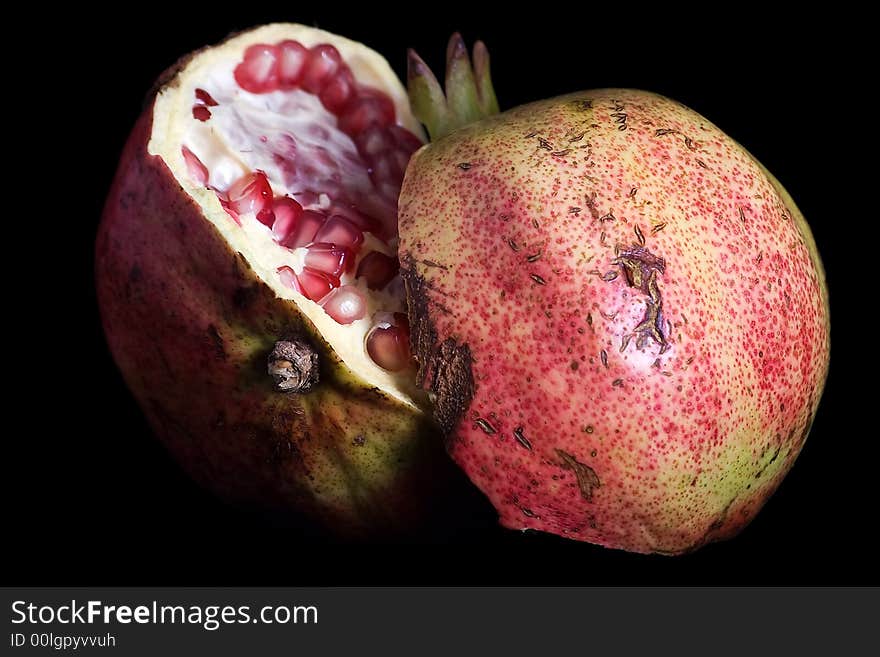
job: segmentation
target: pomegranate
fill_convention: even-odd
[[[497,115],[485,47],[475,47],[473,70],[461,39],[455,35],[448,50],[446,94],[417,55],[410,53],[410,90],[413,106],[434,140],[415,154],[407,169],[399,205],[402,262],[409,303],[412,348],[419,362],[419,382],[431,391],[450,454],[492,502],[506,528],[538,530],[634,552],[678,554],[735,534],[752,519],[792,466],[806,438],[824,386],[829,356],[829,316],[823,266],[807,223],[786,191],[746,150],[697,113],[669,99],[643,91],[612,89],[580,92],[526,105]]]
[[[423,410],[427,396],[414,385],[403,288],[397,268],[397,196],[408,158],[422,143],[421,128],[410,112],[405,91],[382,56],[355,42],[302,25],[274,24],[245,32],[184,58],[166,74],[127,143],[105,210],[96,248],[96,280],[104,327],[115,360],[157,434],[194,478],[233,500],[304,512],[340,530],[367,531],[416,517],[442,480],[446,457]]]

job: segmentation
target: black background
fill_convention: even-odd
[[[25,74],[37,89],[26,112],[41,119],[40,137],[28,132],[30,165],[55,173],[45,191],[29,196],[30,217],[56,246],[25,273],[18,269],[10,297],[26,323],[15,331],[11,358],[23,361],[14,401],[24,417],[6,436],[8,578],[18,584],[589,584],[722,584],[877,583],[877,571],[871,560],[876,498],[877,431],[871,401],[871,371],[876,369],[873,278],[857,273],[858,264],[871,260],[873,171],[855,160],[871,133],[859,89],[866,82],[847,18],[800,10],[796,16],[772,17],[768,8],[732,7],[719,13],[636,8],[623,4],[564,9],[544,2],[533,8],[478,9],[474,3],[428,7],[360,6],[356,11],[325,1],[315,9],[238,12],[201,5],[185,14],[155,7],[132,19],[127,12],[48,17],[60,34],[45,39],[51,64]],[[827,269],[832,298],[832,365],[828,386],[811,436],[791,474],[755,521],[737,539],[679,558],[637,556],[537,534],[510,533],[495,526],[488,514],[445,540],[392,544],[334,544],[229,508],[197,488],[181,473],[152,435],[105,348],[94,298],[92,264],[94,234],[122,145],[156,76],[181,55],[242,28],[275,20],[298,21],[338,32],[381,51],[402,76],[407,46],[416,48],[436,71],[440,68],[448,34],[460,29],[469,43],[483,38],[492,53],[495,85],[502,108],[583,88],[613,86],[645,88],[671,96],[699,111],[752,151],[787,187],[811,223]]]

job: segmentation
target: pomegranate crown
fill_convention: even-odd
[[[454,32],[447,46],[446,63],[445,94],[434,74],[414,50],[408,49],[408,71],[407,82],[410,104],[414,115],[427,129],[431,140],[435,141],[463,126],[499,112],[498,102],[491,82],[488,50],[482,41],[477,41],[473,48],[473,62],[472,66],[462,35]]]

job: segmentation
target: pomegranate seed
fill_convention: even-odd
[[[359,97],[364,98],[374,98],[388,104],[389,110],[392,114],[391,118],[393,119],[394,109],[393,103],[388,95],[379,89],[374,87],[364,86],[359,87]]]
[[[388,129],[392,138],[397,144],[398,148],[406,152],[410,155],[417,150],[423,145],[420,139],[410,131],[396,124],[392,124]]]
[[[276,270],[282,283],[302,294],[302,291],[297,280],[294,270],[290,267],[286,266],[281,266]]]
[[[314,238],[315,242],[324,242],[349,247],[356,247],[362,243],[364,238],[363,233],[354,225],[343,217],[338,215],[332,215],[318,231]]]
[[[286,197],[274,198],[273,205],[274,222],[271,226],[274,238],[277,242],[281,242],[290,235],[293,230],[303,211],[302,206],[293,199]]]
[[[202,105],[194,105],[192,109],[192,113],[194,118],[200,121],[205,122],[211,118],[211,112],[206,106]]]
[[[198,87],[195,91],[195,95],[198,101],[202,104],[208,106],[217,106],[218,104],[208,92]]]
[[[299,82],[308,54],[308,50],[298,42],[290,40],[286,40],[278,44],[279,56],[279,87],[282,89],[290,89],[295,87]]]
[[[366,303],[362,293],[355,287],[348,284],[337,289],[322,302],[325,312],[337,322],[344,325],[349,324],[364,317],[366,309]]]
[[[275,219],[275,213],[271,208],[267,207],[258,212],[256,215],[256,219],[261,223],[266,226],[270,228],[274,225]]]
[[[375,234],[379,224],[377,220],[359,211],[355,206],[339,203],[335,203],[330,206],[328,212],[332,215],[340,215],[356,226],[362,233],[371,232]]]
[[[390,154],[384,154],[372,159],[370,163],[370,168],[372,172],[371,177],[376,185],[378,185],[384,182],[399,183],[401,179],[401,176],[397,169],[396,163]]]
[[[235,79],[239,86],[246,91],[257,94],[275,90],[278,86],[278,52],[276,47],[265,44],[258,44],[248,47],[244,54],[244,61],[237,66],[234,72]]]
[[[397,223],[398,217],[397,206],[398,196],[400,192],[400,185],[392,185],[373,180],[374,188],[376,193],[371,194],[368,200],[371,215],[375,220],[375,226],[371,232],[387,244],[392,239],[397,236]],[[385,197],[386,192],[393,193],[393,196]]]
[[[314,241],[315,235],[326,220],[326,216],[319,212],[311,210],[304,210],[294,228],[280,243],[287,248],[293,249],[307,245]]]
[[[305,68],[302,76],[301,85],[303,89],[311,93],[316,94],[320,92],[324,85],[336,72],[342,62],[341,57],[336,48],[328,44],[322,44],[312,48],[306,61]]]
[[[182,146],[181,150],[187,167],[190,178],[195,182],[201,185],[206,185],[208,180],[209,174],[207,167],[202,163],[196,155],[185,146]]]
[[[325,297],[334,289],[340,286],[339,279],[327,273],[312,269],[308,267],[304,267],[301,273],[296,277],[302,294],[313,301],[319,302]]]
[[[240,226],[241,224],[238,213],[232,208],[228,198],[226,195],[220,192],[216,192],[219,201],[221,206],[232,219]]]
[[[347,67],[342,67],[339,72],[326,83],[322,89],[319,96],[322,103],[327,110],[335,114],[339,114],[345,107],[353,96],[355,86],[355,82],[353,76]]]
[[[338,124],[341,130],[350,136],[355,137],[363,132],[372,125],[384,126],[393,121],[395,116],[393,104],[387,96],[370,93],[362,94],[348,104],[339,120]]]
[[[394,372],[405,369],[411,363],[408,328],[404,325],[384,327],[375,326],[366,337],[366,349],[371,359],[380,367],[386,370]],[[395,314],[395,320],[399,317]]]
[[[258,213],[266,207],[271,207],[272,193],[268,180],[263,172],[257,171],[245,175],[230,186],[228,193],[230,206],[237,214]]]
[[[363,156],[371,157],[376,156],[389,149],[394,145],[388,132],[385,126],[381,126],[375,125],[364,130],[355,140],[359,153]]]
[[[382,290],[394,277],[398,271],[399,265],[397,259],[377,251],[371,251],[363,257],[358,266],[356,277],[364,279],[369,289],[374,290]]]
[[[315,270],[318,270],[338,278],[354,259],[353,255],[349,249],[342,246],[326,243],[316,242],[308,246],[304,261],[305,266]]]

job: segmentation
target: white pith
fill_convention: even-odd
[[[265,130],[280,135],[287,129],[301,136],[311,122],[335,127],[335,118],[328,114],[316,97],[300,90],[280,91],[257,95],[240,90],[232,75],[246,48],[257,43],[276,43],[289,38],[308,48],[326,42],[336,47],[359,83],[381,89],[394,103],[398,123],[418,136],[424,134],[411,113],[405,91],[384,58],[360,44],[324,31],[295,24],[271,24],[237,36],[220,45],[197,53],[177,75],[175,81],[161,90],[154,105],[152,134],[147,151],[163,159],[183,189],[199,204],[204,214],[234,250],[241,253],[256,273],[278,296],[293,301],[322,334],[344,364],[367,383],[410,405],[418,393],[407,375],[391,373],[377,366],[367,355],[364,342],[367,333],[383,315],[373,316],[382,312],[405,312],[401,295],[388,292],[395,287],[394,282],[384,291],[372,291],[351,273],[341,275],[341,283],[359,286],[368,304],[364,318],[347,325],[339,325],[323,308],[282,283],[276,269],[285,265],[301,272],[304,249],[289,250],[278,245],[272,238],[272,232],[251,214],[241,215],[239,227],[223,209],[215,192],[192,180],[180,149],[184,144],[208,167],[210,185],[223,191],[244,174],[259,169],[266,173],[276,197],[287,194],[282,173],[253,140],[261,122],[266,121]],[[210,108],[213,117],[205,123],[192,118],[196,89],[206,89],[219,104]],[[387,245],[367,232],[357,255],[358,260],[374,249],[395,257],[396,243]],[[339,130],[331,130],[332,157],[342,157],[346,150],[357,152],[350,138]],[[363,181],[346,181],[346,189],[352,184],[369,192],[371,184],[365,172]],[[328,200],[321,198],[315,208]]]

